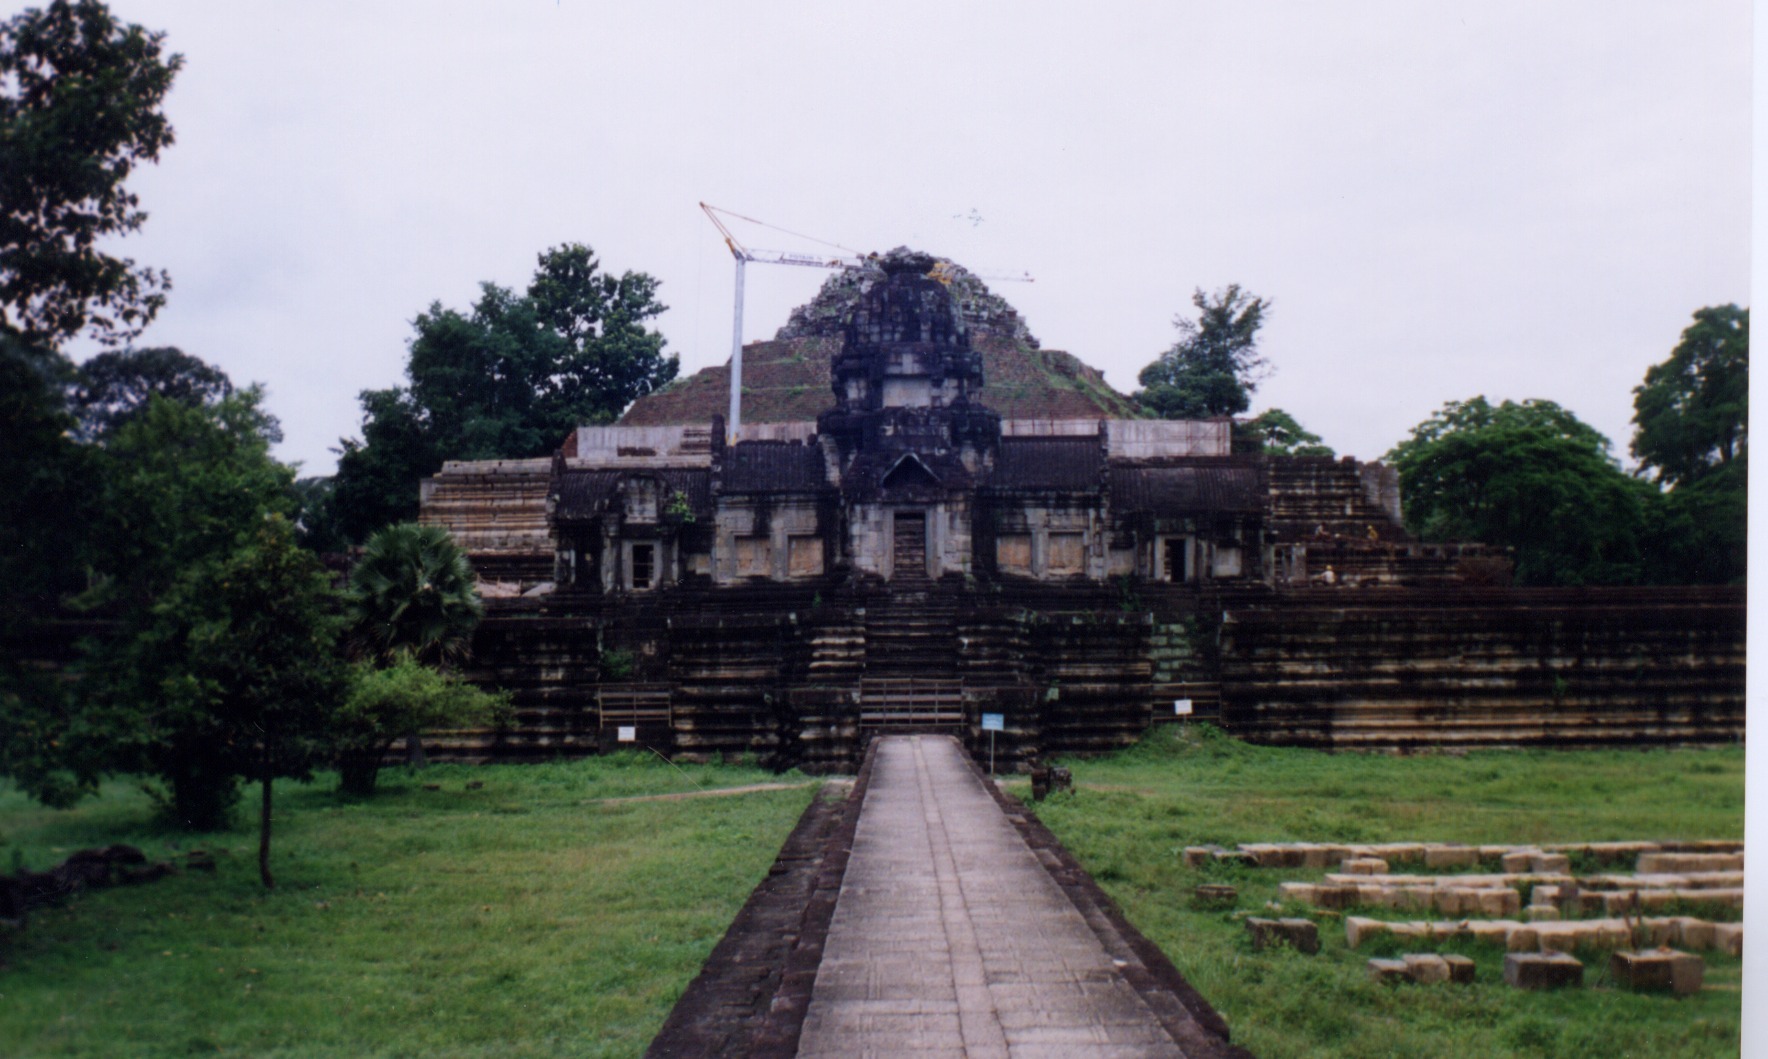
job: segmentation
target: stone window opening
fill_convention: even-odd
[[[1190,581],[1192,577],[1190,566],[1190,539],[1185,537],[1161,537],[1162,556],[1161,579],[1169,582],[1178,583]]]
[[[652,588],[655,578],[655,545],[646,543],[636,543],[631,546],[630,587],[635,590],[643,590]]]

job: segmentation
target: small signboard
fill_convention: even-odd
[[[983,731],[1004,731],[1004,715],[997,713],[983,713],[981,727]]]
[[[636,726],[619,726],[617,730],[617,742],[626,743],[636,742]]]
[[[1191,715],[1193,711],[1192,699],[1174,699],[1174,715],[1183,716]]]

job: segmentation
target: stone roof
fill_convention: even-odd
[[[556,499],[555,516],[559,521],[582,521],[598,517],[607,507],[621,481],[649,477],[660,479],[670,493],[682,493],[696,517],[709,516],[711,512],[710,471],[702,468],[663,468],[659,469],[603,469],[593,470],[569,469],[555,477],[552,492]]]
[[[821,448],[798,442],[770,441],[748,441],[728,448],[721,464],[721,491],[726,492],[812,492],[827,487],[823,454]]]
[[[1098,492],[1104,484],[1104,452],[1101,440],[1096,435],[1068,437],[1002,437],[995,469],[989,483],[992,488],[1006,490],[1079,491]]]
[[[1198,460],[1183,465],[1149,466],[1113,466],[1110,471],[1112,507],[1119,512],[1145,511],[1165,515],[1212,511],[1223,512],[1257,513],[1263,509],[1264,487],[1258,463],[1250,461]]]

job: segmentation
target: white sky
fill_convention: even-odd
[[[662,329],[687,374],[729,356],[732,261],[695,203],[702,200],[866,251],[906,244],[950,256],[977,272],[1032,272],[1035,284],[995,283],[1043,342],[1100,367],[1120,390],[1168,344],[1193,289],[1238,284],[1275,302],[1262,345],[1275,369],[1253,407],[1282,406],[1343,453],[1374,459],[1446,400],[1475,396],[1558,400],[1627,449],[1632,386],[1671,349],[1697,307],[1749,300],[1751,13],[1748,0],[1103,4],[1045,3],[705,4],[524,0],[405,3],[112,0],[119,16],[162,30],[187,62],[167,105],[179,142],[132,182],[152,219],[119,249],[174,274],[171,302],[141,344],[177,346],[267,388],[288,437],[278,454],[329,474],[338,437],[358,432],[357,391],[400,384],[411,319],[434,300],[466,309],[483,280],[524,287],[540,250],[565,241],[589,242],[612,270],[645,270],[662,280]],[[750,267],[747,337],[767,338],[827,275],[813,269]]]

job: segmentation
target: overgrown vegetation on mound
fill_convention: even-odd
[[[289,788],[278,816],[281,887],[268,893],[257,884],[247,829],[198,835],[160,829],[147,798],[121,782],[71,812],[47,810],[11,790],[0,794],[7,866],[45,867],[73,849],[126,840],[158,860],[198,846],[217,852],[217,875],[183,874],[146,886],[94,892],[32,915],[26,934],[0,949],[0,1036],[7,1055],[182,1055],[218,1051],[256,1055],[626,1056],[639,1054],[766,869],[815,790],[804,778],[740,766],[670,766],[651,756],[628,753],[570,764],[388,770],[372,800],[339,797],[334,776]],[[797,787],[677,800],[601,801],[781,781]]]
[[[1503,985],[1501,950],[1460,942],[1441,947],[1475,957],[1479,974],[1474,986],[1378,986],[1366,981],[1366,959],[1389,954],[1392,944],[1349,950],[1336,914],[1286,907],[1282,915],[1311,915],[1321,923],[1322,952],[1310,957],[1284,949],[1253,953],[1241,919],[1264,913],[1284,880],[1320,880],[1321,870],[1248,868],[1216,863],[1188,869],[1180,855],[1184,846],[1265,841],[1539,843],[1639,839],[1738,839],[1743,833],[1744,754],[1741,748],[1646,751],[1487,751],[1458,756],[1395,757],[1251,746],[1201,725],[1160,729],[1129,750],[1106,758],[1069,760],[1078,792],[1039,803],[1038,814],[1149,938],[1165,950],[1184,975],[1228,1020],[1236,1041],[1265,1059],[1299,1056],[1489,1056],[1736,1055],[1740,1015],[1740,961],[1709,951],[1705,991],[1687,998],[1630,994],[1609,987],[1605,965],[1588,962],[1584,989],[1530,994]],[[1237,904],[1228,910],[1192,907],[1193,887],[1219,881],[1239,888]]]

